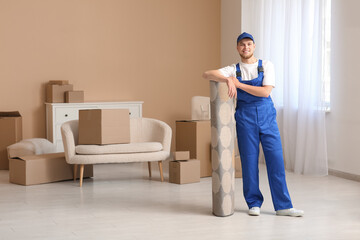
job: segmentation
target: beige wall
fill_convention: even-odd
[[[23,117],[23,128],[24,138],[45,137],[45,128],[44,85],[48,80],[65,79],[70,80],[76,90],[85,90],[85,101],[124,101],[139,100],[144,101],[143,116],[164,120],[175,130],[175,119],[190,118],[190,98],[195,95],[209,96],[209,87],[207,82],[201,78],[202,73],[206,70],[220,67],[220,0],[55,0],[0,0],[0,111],[19,110]]]
[[[221,66],[227,66],[231,64],[239,62],[240,58],[236,48],[236,40],[239,34],[241,34],[241,0],[221,0]]]

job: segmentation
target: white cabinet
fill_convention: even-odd
[[[130,115],[131,118],[142,117],[142,101],[138,101],[134,102],[97,102],[75,103],[46,103],[46,129],[47,139],[52,142],[56,145],[56,151],[60,152],[64,151],[63,146],[61,133],[60,129],[62,124],[68,121],[73,120],[77,120],[79,116],[79,110],[84,109],[129,109]]]

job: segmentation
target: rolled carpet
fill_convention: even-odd
[[[210,81],[211,121],[211,149],[212,171],[212,185],[213,213],[214,215],[223,217],[231,215],[234,213],[234,192],[235,176],[234,145],[235,131],[234,108],[234,99],[228,97],[228,88],[226,84],[213,81]]]

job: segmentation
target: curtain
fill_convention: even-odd
[[[272,95],[278,114],[277,118],[282,139],[286,169],[301,174],[316,175],[320,176],[328,174],[324,102],[322,100],[322,62],[324,38],[324,16],[325,0],[242,0],[242,30],[253,34],[256,46],[255,57],[269,60],[274,63],[276,75],[276,86],[273,90]]]

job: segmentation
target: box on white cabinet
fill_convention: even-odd
[[[132,102],[95,102],[73,103],[46,103],[46,127],[47,139],[52,142],[56,145],[56,151],[60,152],[64,151],[60,128],[62,124],[68,121],[73,120],[79,120],[79,110],[84,109],[129,109],[130,113],[130,118],[135,118],[142,117],[142,101],[134,101]]]

